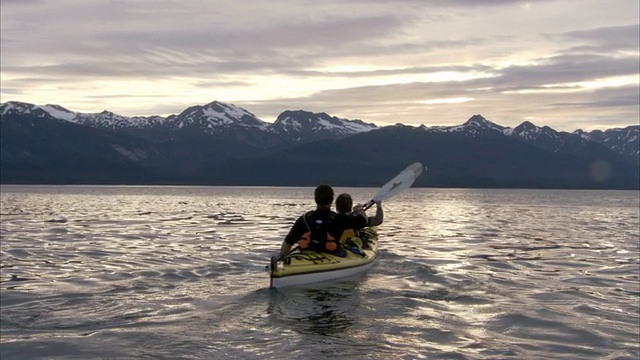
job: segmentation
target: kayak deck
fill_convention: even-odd
[[[306,250],[293,252],[283,259],[274,263],[270,266],[271,287],[275,288],[279,287],[310,284],[351,276],[367,270],[373,266],[378,254],[377,231],[375,227],[362,229],[363,236],[367,239],[366,246],[362,246],[362,240],[358,237],[352,238],[344,248],[345,256],[339,256],[335,254]]]

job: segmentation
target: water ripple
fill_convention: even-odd
[[[2,186],[0,216],[1,359],[56,358],[84,358],[259,359],[272,358],[411,359],[577,358],[637,359],[640,354],[640,281],[638,192],[577,191],[411,189],[385,204],[385,222],[381,227],[381,256],[375,267],[366,274],[331,284],[280,290],[268,290],[267,259],[278,247],[295,218],[312,207],[312,188],[21,186]],[[344,189],[363,203],[376,189]]]

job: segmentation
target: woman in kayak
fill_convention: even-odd
[[[363,207],[362,205],[353,206],[352,197],[347,193],[342,193],[336,199],[336,209],[338,213],[347,214],[355,212],[362,211]],[[344,244],[349,243],[350,239],[357,238],[361,239],[361,245],[363,249],[367,249],[369,246],[367,237],[359,230],[362,228],[352,228],[344,231],[340,243]],[[376,207],[376,214],[372,217],[367,217],[367,225],[368,227],[381,225],[384,217],[380,199],[379,201],[375,201]]]
[[[340,239],[344,231],[348,229],[357,229],[367,226],[368,222],[367,216],[362,208],[350,214],[344,213],[337,213],[331,210],[331,208],[334,198],[334,193],[332,187],[328,185],[319,185],[314,192],[314,199],[317,206],[316,210],[308,212],[297,219],[283,241],[278,257],[283,258],[289,254],[293,245],[300,241],[301,250],[305,248],[306,241],[309,249],[319,251],[333,252],[339,250],[339,246],[335,239]],[[321,249],[318,244],[323,247]]]
[[[339,195],[336,199],[336,209],[338,213],[348,214],[352,212],[352,206],[354,212],[362,210],[363,206],[361,205],[356,205],[354,208],[352,198],[349,193],[344,193]],[[367,226],[377,226],[383,223],[384,216],[380,200],[375,202],[376,206],[376,214],[372,217],[368,217]]]

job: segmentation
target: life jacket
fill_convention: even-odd
[[[349,239],[360,236],[360,230],[362,229],[357,229],[352,228],[344,230],[340,238],[340,244],[346,244]],[[352,212],[347,215],[351,216],[355,213]],[[367,224],[368,222],[368,217],[367,219]]]
[[[303,218],[308,230],[299,241],[299,248],[302,250],[309,250],[331,252],[336,252],[339,248],[339,244],[336,240],[327,230],[329,225],[335,217],[335,213],[330,214],[326,219],[318,219],[314,218],[314,212],[312,211],[305,214]]]
[[[356,229],[348,229],[344,230],[340,239],[340,244],[346,244],[348,240],[352,238],[357,236],[357,232]]]

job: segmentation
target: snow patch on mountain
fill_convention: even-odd
[[[463,133],[470,136],[476,136],[476,135],[488,132],[498,132],[506,135],[510,135],[513,129],[501,126],[488,120],[481,115],[475,114],[464,123],[460,125],[448,126],[443,126],[421,127],[426,131],[436,133]]]
[[[302,129],[302,124],[291,117],[286,117],[282,118],[279,118],[278,121],[280,122],[283,131],[288,133],[289,132],[295,131],[296,132]]]
[[[122,146],[115,144],[111,144],[112,147],[121,154],[126,157],[134,161],[139,162],[145,160],[149,157],[148,156],[147,152],[141,149],[128,149]]]
[[[26,103],[11,101],[6,103],[0,104],[0,115],[17,114],[33,114],[35,110],[39,109],[42,110],[38,106]]]
[[[39,107],[55,118],[68,121],[73,121],[78,114],[58,105],[54,105],[49,104]]]

